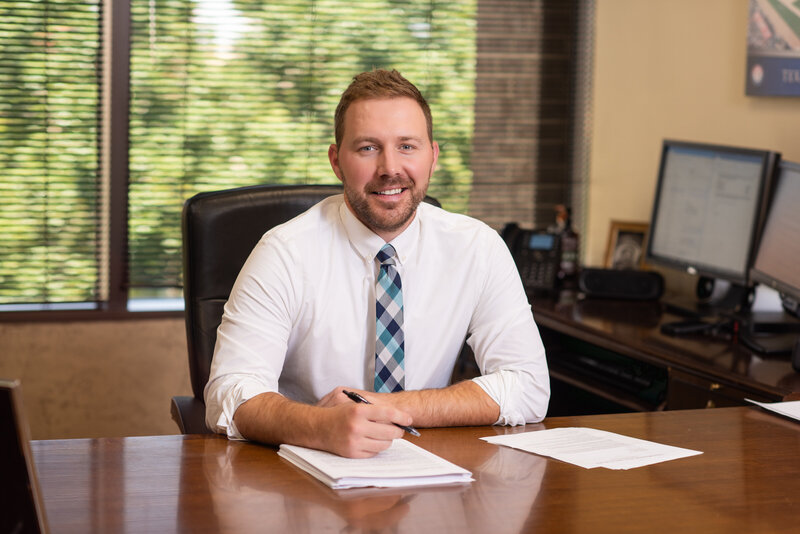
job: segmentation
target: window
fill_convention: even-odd
[[[82,306],[104,310],[125,310],[129,299],[181,295],[180,213],[184,200],[197,192],[260,183],[336,183],[325,154],[332,137],[332,114],[339,95],[356,73],[376,67],[396,68],[418,85],[432,106],[435,136],[443,149],[430,191],[448,209],[478,216],[497,228],[510,219],[529,226],[547,225],[553,203],[575,204],[581,180],[573,143],[582,120],[575,115],[578,20],[590,2],[551,0],[366,0],[355,4],[339,0],[69,0],[0,1],[0,281],[0,308]]]
[[[98,109],[100,101],[102,8],[100,0],[0,1],[0,304],[31,303],[93,302],[100,299],[101,284],[99,210],[101,203],[98,164],[101,133]]]
[[[157,295],[181,290],[180,212],[184,200],[196,192],[261,183],[337,183],[327,160],[327,148],[333,140],[333,110],[353,75],[366,69],[396,67],[426,94],[436,119],[434,125],[442,150],[435,187],[430,191],[449,209],[465,212],[471,180],[469,158],[472,138],[475,66],[475,1],[423,0],[362,0],[354,10],[351,0],[285,0],[232,2],[225,0],[132,0],[129,224],[128,229],[130,283],[133,295]]]

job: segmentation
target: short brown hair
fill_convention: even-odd
[[[426,120],[429,141],[433,141],[432,126],[432,116],[429,105],[419,90],[396,70],[385,70],[378,69],[358,74],[344,92],[341,97],[334,116],[334,129],[336,145],[340,145],[344,132],[344,116],[351,103],[360,100],[387,98],[409,97],[420,105]]]

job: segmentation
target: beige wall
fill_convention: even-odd
[[[172,395],[191,394],[183,319],[105,322],[49,323],[0,323],[0,377],[21,379],[23,386],[23,398],[33,439],[178,434],[178,428],[170,418],[169,403]]]
[[[800,161],[800,98],[749,97],[744,94],[748,0],[597,0],[593,89],[591,154],[588,195],[588,207],[584,263],[596,267],[603,263],[610,220],[648,221],[651,212],[661,141],[666,138],[778,150],[786,160]]]

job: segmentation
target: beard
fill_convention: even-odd
[[[358,219],[369,228],[376,232],[394,232],[402,228],[413,218],[417,208],[425,197],[427,190],[427,183],[425,188],[417,188],[415,182],[408,180],[378,180],[367,185],[365,190],[359,190],[349,185],[345,177],[343,181],[345,198]],[[373,207],[370,203],[370,197],[374,195],[373,191],[394,187],[406,189],[410,194],[404,201],[391,209],[383,209],[379,207]]]

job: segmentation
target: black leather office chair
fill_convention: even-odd
[[[193,396],[177,396],[172,398],[171,414],[183,434],[210,433],[205,424],[205,408],[203,392],[208,380],[218,327],[221,322],[224,306],[240,270],[255,245],[267,230],[292,218],[329,196],[343,192],[341,185],[259,185],[197,194],[185,202],[182,219],[185,316],[190,374]],[[427,196],[425,201],[439,207],[438,201]]]

